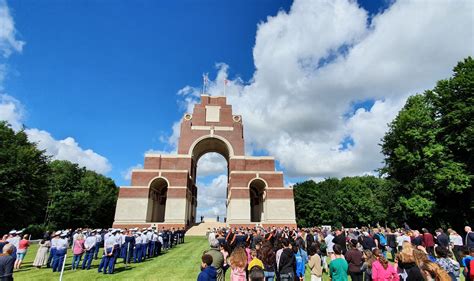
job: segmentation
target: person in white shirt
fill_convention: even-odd
[[[95,229],[96,235],[96,245],[94,255],[94,259],[96,260],[98,259],[98,255],[99,251],[102,241],[102,234],[101,236],[102,229],[97,229],[96,231]]]
[[[153,257],[157,256],[158,240],[158,236],[155,231],[152,231],[151,236],[151,248],[152,248],[150,256]]]
[[[148,247],[149,240],[147,236],[147,231],[145,228],[145,232],[143,232],[141,236],[142,238],[141,243],[142,241],[142,260],[145,260],[146,258],[147,251]]]
[[[53,272],[60,271],[64,262],[64,258],[66,254],[68,246],[68,242],[66,238],[68,233],[64,232],[63,231],[60,235],[60,238],[55,241],[55,249],[56,247],[54,258],[53,256],[52,268]],[[51,244],[53,245],[53,241]]]
[[[9,232],[10,236],[6,241],[15,246],[16,250],[19,248],[19,243],[21,239],[19,234],[23,233],[20,231],[13,230]]]
[[[110,234],[107,239],[104,239],[104,254],[99,265],[98,271],[99,273],[103,271],[104,274],[113,274],[114,270],[115,260],[114,248],[116,244],[118,246],[116,237],[114,235],[116,232],[116,230],[112,230]]]
[[[134,262],[136,263],[140,263],[142,260],[142,238],[140,230],[135,233],[135,241],[134,258]]]
[[[97,242],[96,232],[92,231],[91,233],[86,239],[84,243],[85,251],[85,257],[82,264],[82,269],[86,269],[89,270],[91,266],[92,261],[95,251],[96,247],[98,247]]]
[[[153,248],[154,244],[152,240],[153,232],[152,228],[148,228],[146,236],[147,236],[148,243],[147,246],[147,257],[150,258],[153,256],[153,252],[154,250]]]
[[[59,240],[59,236],[61,233],[61,231],[56,231],[52,236],[52,238],[50,244],[50,252],[47,263],[47,268],[49,268],[52,266],[52,262],[56,252],[57,246],[57,241]]]

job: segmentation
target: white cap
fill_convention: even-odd
[[[137,231],[136,234],[140,235],[143,234],[139,231]]]
[[[15,234],[18,232],[16,230],[12,230],[8,233],[11,234]]]
[[[56,230],[55,235],[61,235],[63,233],[61,231],[57,231]]]

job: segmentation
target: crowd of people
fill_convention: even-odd
[[[65,258],[69,249],[72,256],[71,270],[90,270],[92,262],[100,258],[98,273],[113,274],[119,258],[126,264],[142,262],[149,258],[158,256],[162,251],[166,251],[179,244],[184,243],[185,229],[163,229],[159,231],[154,228],[150,227],[141,229],[90,229],[62,230],[45,233],[39,244],[33,264],[38,269],[43,267],[51,268],[53,272],[62,271],[65,264]],[[30,236],[22,230],[12,230],[0,239],[0,248],[2,252],[0,256],[0,280],[13,280],[13,271],[20,268],[30,245]]]
[[[201,271],[198,276],[198,281],[214,280],[223,281],[228,271],[232,281],[260,280],[271,281],[304,280],[307,270],[312,281],[321,281],[324,273],[328,274],[332,281],[347,281],[349,276],[354,281],[377,281],[394,280],[413,281],[430,280],[451,281],[459,280],[462,274],[466,280],[474,280],[474,231],[467,225],[462,236],[452,229],[436,229],[432,234],[428,229],[414,230],[405,225],[404,229],[392,229],[380,227],[345,228],[318,227],[305,229],[284,227],[224,228],[209,230],[207,236],[210,247],[201,257]],[[142,262],[184,242],[185,229],[157,230],[153,228],[133,229],[82,229],[48,232],[40,241],[33,264],[37,268],[48,267],[55,273],[64,269],[66,255],[69,250],[72,256],[71,270],[90,270],[93,260],[99,260],[98,273],[113,274],[119,258],[125,264]],[[12,230],[0,240],[0,276],[1,280],[13,280],[13,271],[20,268],[30,245],[30,237],[22,231]]]
[[[462,274],[466,280],[474,280],[474,233],[469,226],[464,227],[465,237],[452,230],[436,229],[433,234],[425,228],[420,231],[411,229],[406,224],[404,228],[394,229],[379,227],[372,228],[368,227],[346,229],[326,227],[321,227],[308,229],[272,228],[224,228],[209,230],[207,235],[210,247],[201,257],[201,272],[198,276],[198,281],[216,280],[221,281],[225,280],[226,272],[230,271],[230,281],[260,280],[265,281],[279,280],[283,281],[304,280],[307,269],[312,281],[321,281],[325,271],[333,281],[347,281],[349,276],[354,281],[377,281],[394,280],[413,281],[436,280],[442,281],[459,280]]]

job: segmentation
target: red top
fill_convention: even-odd
[[[29,247],[29,241],[25,239],[23,239],[19,241],[19,249],[25,249]]]
[[[423,246],[426,247],[434,247],[434,242],[433,235],[429,233],[424,233],[422,237],[423,242]]]

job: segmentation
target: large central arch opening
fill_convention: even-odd
[[[197,192],[196,205],[194,206],[195,222],[199,223],[201,220],[212,221],[217,221],[224,222],[227,214],[227,205],[228,183],[230,150],[227,144],[222,140],[215,138],[206,138],[197,143],[193,150],[192,156],[193,164],[192,171],[194,182]]]

